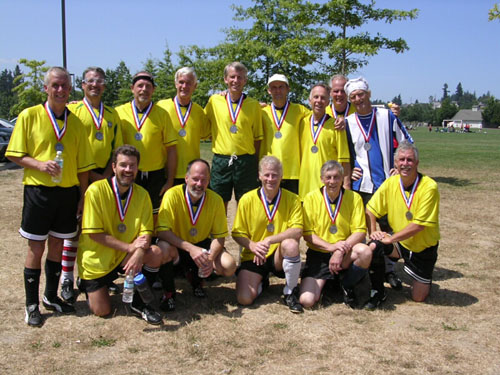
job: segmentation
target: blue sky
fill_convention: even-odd
[[[412,21],[397,22],[390,25],[379,23],[369,25],[363,30],[393,38],[403,37],[411,49],[402,55],[384,51],[369,59],[369,65],[351,76],[363,75],[370,83],[373,98],[389,100],[400,93],[404,102],[427,102],[430,95],[441,97],[445,81],[453,94],[458,83],[462,83],[463,89],[480,95],[489,91],[500,99],[500,76],[499,72],[500,50],[500,21],[487,22],[488,10],[494,5],[495,0],[377,0],[375,6],[407,10],[416,8],[420,10],[419,17]],[[69,70],[79,75],[88,65],[97,65],[106,68],[115,68],[120,60],[124,60],[132,73],[140,69],[146,58],[161,58],[167,42],[174,55],[183,46],[195,44],[208,47],[216,44],[225,38],[222,30],[235,24],[230,4],[247,6],[253,3],[248,0],[186,0],[182,1],[162,0],[66,0],[67,57]],[[62,65],[62,52],[60,0],[0,0],[0,70],[13,69],[20,58],[46,60],[47,65]]]

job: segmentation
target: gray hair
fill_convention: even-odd
[[[339,171],[343,176],[344,174],[344,169],[342,165],[338,162],[334,160],[328,160],[322,165],[321,170],[321,177],[323,177],[326,172],[331,170],[335,170]]]
[[[321,87],[325,89],[329,96],[329,94],[331,90],[330,86],[324,82],[317,82],[317,83],[313,85],[310,91],[309,99],[312,99],[311,95],[313,90],[317,87]]]
[[[228,74],[230,68],[232,68],[238,72],[243,72],[245,77],[246,78],[247,78],[248,72],[248,70],[245,65],[240,62],[233,62],[226,65],[226,67],[224,69],[224,78],[226,78]]]
[[[50,80],[50,76],[51,74],[60,75],[66,75],[68,83],[71,85],[71,78],[69,73],[65,68],[57,66],[52,66],[54,67],[49,68],[44,77],[44,85],[48,85]]]
[[[197,79],[197,76],[195,72],[194,68],[190,67],[183,67],[179,69],[178,69],[175,74],[175,81],[177,84],[180,77],[180,76],[185,75],[190,75],[194,77],[196,83]]]
[[[265,165],[273,168],[277,168],[279,171],[281,177],[283,174],[283,170],[281,161],[276,157],[271,155],[267,155],[263,157],[262,158],[259,163],[259,173],[261,172]]]
[[[346,82],[348,81],[348,79],[345,75],[339,74],[335,74],[337,75],[333,75],[330,79],[330,85],[332,85],[332,82],[338,80],[342,80]]]
[[[402,140],[404,141],[400,142],[398,147],[395,152],[394,157],[394,159],[398,159],[399,153],[405,151],[412,150],[416,161],[420,160],[419,159],[419,154],[418,150],[415,145],[407,140]]]
[[[103,79],[106,79],[106,75],[104,70],[102,68],[94,66],[90,66],[85,69],[82,75],[82,79],[85,80],[85,77],[88,72],[95,72],[102,76]]]

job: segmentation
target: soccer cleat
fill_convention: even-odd
[[[392,289],[397,290],[401,290],[402,288],[402,282],[395,272],[393,271],[392,271],[385,274],[385,279],[390,285]]]
[[[150,306],[145,304],[134,306],[134,303],[131,303],[130,306],[132,312],[139,317],[143,319],[148,323],[154,325],[158,325],[162,323],[162,319],[161,315],[157,312]]]
[[[370,298],[363,307],[363,309],[368,310],[374,310],[379,307],[381,303],[385,301],[387,297],[385,291],[379,291],[371,289]]]
[[[119,286],[112,281],[110,281],[107,286],[108,287],[108,291],[113,294],[120,294],[121,291]]]
[[[355,294],[353,289],[349,288],[344,288],[342,285],[343,296],[343,300],[345,305],[349,306],[350,308],[354,309],[356,305]]]
[[[75,308],[71,305],[62,301],[58,296],[54,297],[52,301],[49,301],[47,297],[44,294],[42,302],[44,306],[47,310],[56,311],[60,313],[65,314],[75,313]]]
[[[175,309],[175,300],[171,293],[169,293],[169,296],[165,295],[163,295],[161,301],[159,305],[161,311],[174,311]]]
[[[65,279],[61,285],[61,296],[64,302],[69,303],[67,304],[72,304],[75,302],[76,298],[76,294],[73,287],[73,281],[69,279]]]
[[[303,313],[303,307],[300,303],[297,297],[298,292],[298,288],[296,287],[291,293],[287,295],[283,295],[282,298],[285,305],[287,305],[292,313]]]
[[[43,319],[40,313],[38,304],[31,304],[31,305],[25,307],[25,322],[30,326],[35,327],[39,327],[43,325]]]
[[[193,295],[198,298],[206,298],[207,296],[206,292],[204,290],[201,285],[198,285],[193,287]]]

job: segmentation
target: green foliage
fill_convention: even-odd
[[[92,338],[91,343],[92,346],[100,348],[101,347],[115,346],[114,345],[117,340],[112,338],[106,338],[102,336],[97,337],[99,338]]]
[[[398,94],[400,95],[394,97],[391,102],[392,102],[400,106],[402,105],[402,103],[401,94]]]
[[[14,81],[15,78],[21,75],[20,67],[17,64],[13,72],[7,69],[3,70],[0,74],[0,117],[8,119],[10,118],[10,108],[17,103],[17,94],[13,91],[15,86]],[[21,79],[18,83],[22,83]]]
[[[104,92],[102,99],[105,104],[112,106],[116,106],[132,100],[133,96],[130,89],[132,78],[132,76],[124,61],[121,61],[115,70],[106,69],[106,89]]]
[[[493,7],[489,10],[488,16],[488,20],[491,21],[496,20],[500,20],[500,11],[499,4],[495,3]]]
[[[452,103],[450,98],[448,97],[441,102],[441,108],[438,108],[435,112],[434,119],[433,123],[436,125],[441,126],[444,119],[450,119],[458,112],[459,108],[456,105]]]
[[[444,83],[443,88],[443,95],[442,100],[443,100],[449,97],[448,83]]]
[[[23,58],[18,61],[30,70],[26,73],[22,73],[15,77],[13,82],[16,86],[12,90],[17,94],[18,102],[11,107],[10,112],[11,117],[15,117],[24,109],[41,103],[45,100],[46,96],[43,90],[43,82],[44,74],[49,68],[45,66],[45,61],[28,60]]]
[[[495,99],[494,97],[490,97],[487,102],[485,108],[484,108],[482,113],[483,119],[488,125],[494,125],[499,126],[500,124],[500,101]]]
[[[401,108],[401,113],[400,118],[402,122],[406,124],[411,122],[416,123],[423,122],[428,123],[433,121],[434,112],[431,105],[427,103],[416,103],[411,105],[405,106]]]

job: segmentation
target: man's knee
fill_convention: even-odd
[[[157,268],[160,267],[163,262],[164,256],[164,252],[160,247],[156,245],[152,245],[147,251],[147,259],[145,263],[146,264],[151,267]]]
[[[247,306],[253,304],[253,303],[257,296],[257,292],[252,290],[249,288],[244,288],[244,290],[241,290],[241,289],[237,291],[237,302],[241,305]]]
[[[428,296],[430,292],[431,286],[431,284],[426,284],[415,281],[414,281],[412,285],[411,293],[411,297],[413,301],[418,302],[424,302]]]
[[[352,252],[352,258],[355,264],[360,267],[364,268],[368,268],[369,267],[372,260],[372,251],[369,246],[366,245],[361,243],[358,243],[353,247]]]
[[[234,258],[226,251],[222,251],[220,257],[221,271],[221,275],[225,277],[227,277],[232,276],[235,272],[237,267]]]
[[[308,291],[304,291],[306,292],[301,293],[299,298],[299,302],[301,303],[303,307],[310,308],[314,306],[318,300],[319,300],[314,293]]]
[[[282,255],[288,257],[294,257],[299,255],[300,254],[299,247],[299,243],[297,240],[293,239],[284,239],[286,240],[282,241],[280,246]]]

